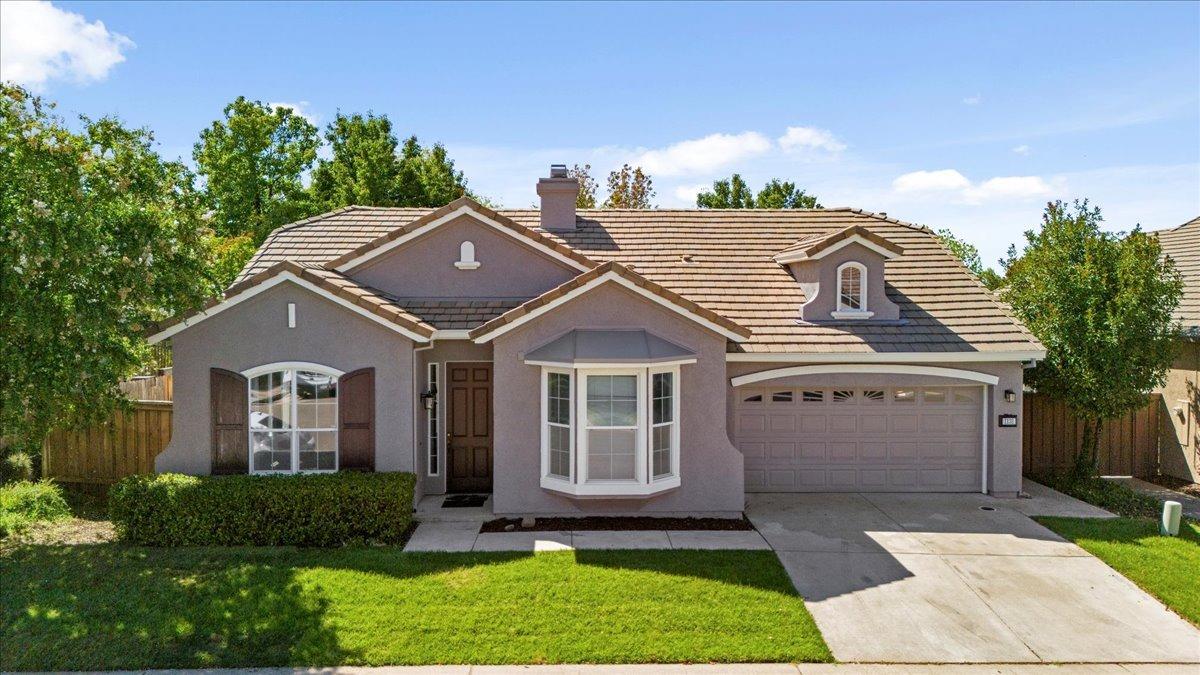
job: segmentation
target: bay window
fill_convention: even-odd
[[[547,488],[582,496],[635,496],[651,494],[679,486],[678,464],[679,438],[678,365],[652,366],[639,367],[542,368],[542,485]]]

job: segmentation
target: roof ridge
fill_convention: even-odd
[[[936,235],[935,231],[927,225],[920,225],[897,219],[886,215],[886,212],[877,213],[859,208],[847,208],[848,211],[886,222],[903,226],[918,231]]]

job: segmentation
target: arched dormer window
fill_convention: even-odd
[[[867,307],[867,270],[863,264],[856,262],[845,262],[837,268],[837,309],[832,314],[835,319],[852,318],[858,319],[868,318],[874,314]]]
[[[455,264],[456,269],[471,270],[479,268],[480,264],[475,258],[475,248],[473,242],[469,241],[463,241],[460,245],[460,259]]]

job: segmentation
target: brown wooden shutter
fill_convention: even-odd
[[[339,470],[375,471],[375,401],[374,368],[364,368],[343,375],[338,382],[339,435]]]
[[[212,464],[211,471],[212,475],[249,473],[248,446],[248,380],[238,373],[213,367],[210,371],[210,380]]]

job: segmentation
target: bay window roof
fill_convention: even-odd
[[[546,344],[527,353],[525,357],[525,364],[564,367],[611,365],[646,365],[692,363],[698,355],[693,351],[644,330],[617,330],[575,329]]]

